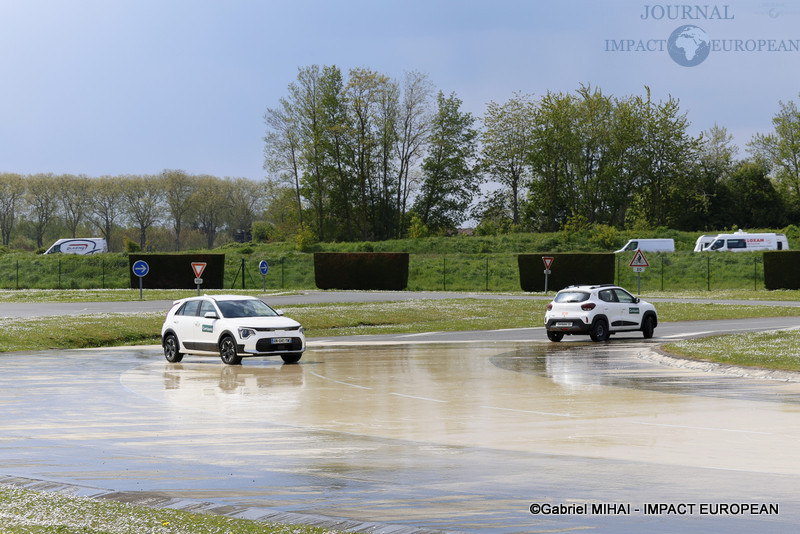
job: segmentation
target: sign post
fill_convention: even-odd
[[[132,270],[135,275],[139,278],[140,300],[143,300],[143,277],[147,275],[149,271],[149,265],[143,260],[137,260],[132,266]]]
[[[638,248],[635,254],[629,265],[638,275],[638,294],[641,294],[641,273],[645,271],[649,264],[645,256],[641,250]]]
[[[200,287],[203,282],[201,276],[207,264],[208,263],[202,262],[192,262],[191,266],[195,275],[194,283],[197,285],[197,296],[200,296]]]
[[[263,279],[263,291],[265,294],[266,290],[266,276],[268,272],[269,268],[269,266],[266,260],[262,260],[259,264],[259,270],[262,275]]]
[[[544,272],[545,278],[544,290],[545,294],[548,292],[548,286],[549,276],[551,273],[551,266],[554,260],[554,257],[542,257],[545,268]]]

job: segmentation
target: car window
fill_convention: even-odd
[[[599,299],[605,302],[616,302],[617,300],[616,296],[612,290],[604,290],[599,292]]]
[[[197,312],[200,301],[192,300],[184,303],[181,307],[176,313],[176,315],[187,316],[193,316],[197,315]]]
[[[253,300],[243,300],[217,301],[217,304],[223,316],[227,318],[254,317],[270,317],[277,316],[277,312],[260,300],[255,299]]]
[[[589,297],[589,293],[585,292],[577,291],[565,291],[563,292],[559,292],[554,299],[554,302],[561,303],[576,303],[586,301]]]
[[[202,300],[200,307],[199,314],[202,318],[207,313],[211,312],[216,314],[217,312],[213,305],[210,301]]]
[[[616,295],[618,301],[622,303],[634,303],[636,299],[632,295],[625,291],[620,289],[615,289],[614,291]]]
[[[717,250],[723,247],[725,243],[724,239],[719,239],[714,242],[711,246],[711,250]]]
[[[742,248],[746,248],[746,241],[743,239],[731,239],[727,241],[727,247],[730,249]]]
[[[623,250],[628,251],[634,251],[638,249],[638,241],[633,241]]]

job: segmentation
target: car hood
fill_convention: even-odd
[[[300,323],[287,317],[277,316],[275,317],[249,317],[225,319],[226,323],[230,325],[234,325],[238,327],[248,327],[260,329],[261,328],[279,329],[296,327],[300,326]]]

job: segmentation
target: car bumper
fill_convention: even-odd
[[[553,318],[546,320],[545,327],[547,331],[560,332],[570,334],[588,334],[591,328],[591,324],[587,323],[585,319],[581,318]]]
[[[306,347],[305,338],[287,334],[283,335],[280,333],[271,333],[267,335],[252,336],[242,341],[241,339],[236,351],[242,356],[254,355],[297,354],[304,352]]]

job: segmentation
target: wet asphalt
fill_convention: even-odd
[[[181,364],[167,364],[157,347],[4,354],[0,362],[0,483],[130,502],[268,520],[306,522],[330,528],[368,532],[746,532],[795,532],[800,524],[800,465],[796,452],[800,431],[800,385],[790,374],[757,379],[722,367],[671,360],[658,352],[658,343],[715,331],[798,327],[798,318],[757,321],[663,324],[651,343],[632,333],[598,345],[582,337],[560,344],[548,343],[541,328],[462,333],[314,339],[299,365],[283,365],[278,358],[245,359],[243,366],[224,366],[218,359],[187,356]]]
[[[284,365],[273,359],[245,359],[243,366],[227,367],[215,359],[187,356],[181,364],[167,364],[156,347],[10,354],[0,359],[0,430],[0,481],[144,504],[206,511],[256,519],[297,521],[368,532],[562,532],[587,529],[597,532],[790,532],[800,523],[800,464],[795,455],[800,434],[800,384],[788,381],[744,379],[731,374],[663,365],[649,345],[632,338],[604,344],[531,342],[435,343],[311,347],[299,365]],[[779,515],[676,515],[644,513],[646,505],[740,503],[778,504]],[[530,505],[598,506],[593,514],[532,515]],[[600,514],[609,505],[627,505],[629,514]]]

